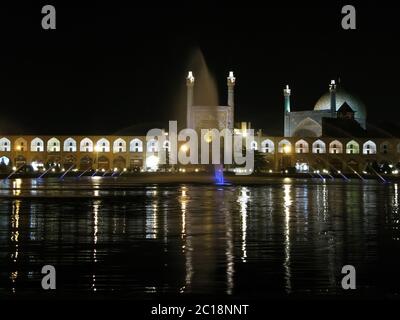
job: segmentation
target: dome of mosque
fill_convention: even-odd
[[[355,118],[365,129],[366,121],[366,117],[367,115],[366,108],[362,101],[358,98],[344,90],[342,87],[338,87],[336,91],[336,111],[346,102],[351,108],[355,113]],[[330,110],[330,91],[321,96],[315,105],[314,110]]]

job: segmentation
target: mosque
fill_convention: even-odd
[[[323,135],[323,124],[327,125],[330,120],[331,123],[337,121],[331,119],[341,119],[354,120],[351,125],[355,128],[360,127],[365,130],[366,128],[366,110],[365,106],[359,99],[348,93],[342,88],[337,86],[334,79],[332,80],[328,92],[319,98],[312,111],[291,111],[290,97],[291,91],[287,85],[284,91],[284,135],[287,137],[319,137]]]
[[[364,173],[383,168],[382,172],[397,174],[400,167],[400,142],[399,135],[376,135],[367,128],[367,107],[357,98],[343,89],[340,84],[332,80],[326,93],[318,99],[313,109],[309,111],[292,111],[290,87],[286,86],[283,91],[283,110],[284,134],[280,136],[270,136],[257,129],[250,147],[266,160],[260,171],[266,173],[291,171],[313,173],[317,172],[336,173]],[[187,172],[192,170],[199,171],[205,169],[200,166],[167,165],[159,166],[160,151],[167,152],[170,147],[168,139],[161,146],[156,139],[146,140],[146,131],[141,135],[76,136],[12,135],[0,137],[0,172],[9,173],[24,171],[77,171],[83,173],[111,175],[132,171],[166,171]],[[237,83],[233,72],[229,72],[227,79],[227,104],[223,106],[208,106],[196,105],[194,99],[195,75],[190,71],[186,77],[187,95],[186,124],[188,128],[200,129],[205,128],[232,129],[237,134],[251,126],[247,122],[235,122],[234,88]],[[163,132],[168,137],[168,131]]]

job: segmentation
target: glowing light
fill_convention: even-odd
[[[14,165],[12,168],[13,171],[16,171],[17,169],[16,165],[15,167]]]
[[[53,169],[50,171],[55,172],[55,168],[51,168]]]
[[[269,169],[269,173],[272,173],[274,171],[270,170]]]
[[[118,168],[116,166],[114,169],[114,172],[117,172],[118,170]]]
[[[233,71],[230,71],[229,74],[228,79],[231,83],[235,83],[236,77],[235,79]]]
[[[21,146],[17,146],[16,149],[18,151],[20,151],[21,150]]]
[[[146,160],[146,167],[150,169],[150,171],[156,171],[158,168],[159,161],[159,157],[158,157],[154,155],[150,155]]]
[[[291,151],[291,147],[289,145],[285,145],[283,148],[284,153],[290,153]]]
[[[127,168],[124,168],[123,171],[126,172],[127,170]]]
[[[100,170],[103,172],[105,172],[105,169],[103,168]]]
[[[101,148],[100,147],[96,145],[94,149],[95,149],[95,152],[100,152],[101,150]]]
[[[191,71],[188,72],[187,80],[191,82],[192,83],[193,83],[195,79],[193,75],[193,72]]]
[[[285,170],[286,175],[288,172],[288,170]]]
[[[341,171],[339,170],[336,172],[339,174],[341,174]]]
[[[392,173],[394,174],[398,174],[400,172],[398,170],[394,170]]]
[[[187,152],[188,151],[188,147],[185,143],[184,145],[182,145],[180,149],[182,150],[180,151]]]
[[[196,167],[195,172],[199,172],[199,169],[197,168]]]

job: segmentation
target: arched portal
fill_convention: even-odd
[[[92,168],[93,162],[92,158],[88,157],[90,156],[85,156],[80,159],[80,161],[79,166],[80,170],[87,170]]]
[[[116,157],[113,161],[113,168],[119,170],[124,170],[122,169],[126,168],[126,161],[124,157],[120,156]]]

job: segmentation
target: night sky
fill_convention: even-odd
[[[329,80],[340,77],[343,88],[359,96],[367,106],[369,123],[389,120],[398,123],[400,114],[399,96],[400,36],[400,14],[394,5],[380,1],[363,1],[362,5],[352,2],[311,2],[303,1],[299,4],[281,1],[279,5],[272,5],[267,2],[225,2],[196,4],[189,2],[131,6],[115,1],[100,5],[64,4],[47,1],[41,3],[8,7],[0,6],[0,109],[0,133],[19,134],[113,134],[127,128],[182,118],[184,112],[185,78],[193,53],[201,51],[218,85],[219,104],[226,105],[226,79],[228,71],[233,70],[237,78],[236,93],[236,120],[249,121],[269,134],[282,135],[283,119],[283,105],[282,88],[288,83],[292,90],[292,110],[311,110],[319,97],[328,90]],[[346,31],[341,28],[341,7],[346,4],[354,4],[357,10],[357,31]],[[45,4],[54,4],[57,11],[57,30],[43,30],[41,26],[41,7]]]

